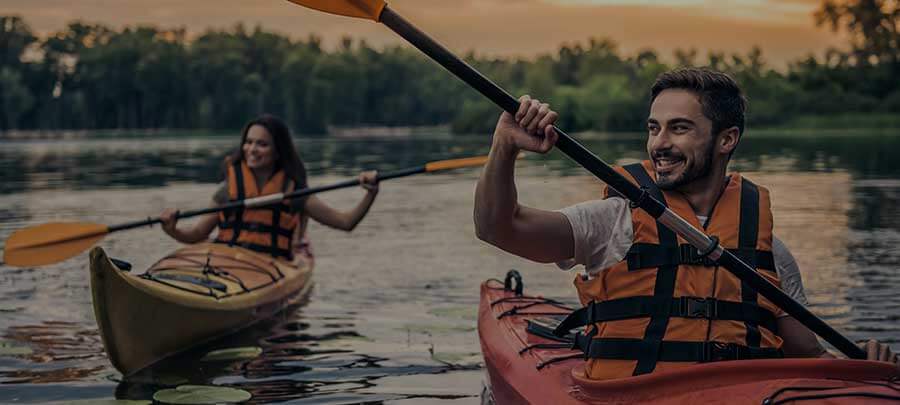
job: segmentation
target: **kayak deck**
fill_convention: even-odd
[[[478,328],[491,393],[497,404],[611,404],[645,402],[668,404],[735,403],[761,404],[766,398],[774,402],[813,395],[830,403],[894,403],[900,399],[900,373],[892,364],[868,361],[836,359],[780,359],[725,361],[692,365],[675,370],[619,379],[599,381],[586,378],[584,372],[584,360],[580,352],[564,347],[558,342],[526,332],[529,320],[565,314],[572,311],[559,303],[536,296],[517,295],[495,279],[482,284]]]
[[[301,298],[311,288],[312,258],[289,263],[247,250],[214,243],[203,243],[179,249],[156,263],[145,274],[133,275],[116,266],[99,246],[91,251],[91,283],[94,312],[106,351],[113,366],[128,377],[162,359],[238,330],[274,315]]]

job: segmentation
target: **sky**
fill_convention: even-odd
[[[394,10],[456,52],[474,51],[481,55],[528,57],[557,50],[561,44],[583,42],[592,37],[613,39],[627,56],[643,48],[653,48],[667,59],[675,49],[698,48],[703,55],[710,50],[745,53],[755,45],[762,47],[765,60],[777,67],[812,53],[821,55],[827,47],[844,45],[843,39],[825,28],[816,28],[812,15],[822,0],[394,0],[389,3]],[[402,43],[401,39],[384,27],[374,22],[335,16],[310,10],[281,0],[0,0],[0,15],[19,14],[38,33],[46,34],[63,28],[67,22],[77,19],[119,27],[137,24],[150,24],[168,28],[186,27],[190,33],[197,34],[208,28],[228,28],[239,22],[299,38],[315,33],[333,46],[343,35],[364,38],[374,46]]]

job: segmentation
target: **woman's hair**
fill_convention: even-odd
[[[229,155],[225,161],[225,170],[227,174],[227,166],[232,162],[244,160],[243,147],[250,128],[255,125],[259,125],[266,129],[272,138],[277,156],[275,163],[275,170],[284,170],[286,176],[294,181],[296,189],[307,188],[307,175],[305,167],[294,146],[290,131],[286,124],[276,116],[268,114],[264,114],[247,123],[243,129],[240,143],[236,151]]]

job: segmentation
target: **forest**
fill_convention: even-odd
[[[0,16],[0,130],[117,129],[143,129],[147,128],[232,130],[262,111],[285,117],[296,133],[325,134],[330,126],[425,126],[450,124],[455,134],[490,131],[499,110],[416,50],[405,46],[371,47],[364,39],[344,38],[336,49],[325,49],[319,36],[295,39],[256,27],[236,26],[227,30],[209,30],[190,36],[185,28],[134,26],[118,29],[77,20],[46,36],[38,36],[19,15]],[[718,51],[701,54],[695,49],[678,50],[672,55],[661,55],[649,48],[628,55],[621,52],[613,38],[593,38],[560,46],[557,51],[526,59],[485,57],[469,51],[466,60],[513,94],[529,94],[548,101],[561,113],[560,127],[573,131],[640,131],[645,118],[650,87],[658,73],[680,66],[706,66],[732,74],[744,88],[749,100],[748,125],[752,127],[900,127],[900,2],[884,0],[823,1],[809,23],[844,34],[849,39],[845,47],[793,61],[785,68],[771,68],[759,47],[743,54]]]

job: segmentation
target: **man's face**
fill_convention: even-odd
[[[657,184],[660,189],[667,190],[676,189],[695,180],[709,175],[712,168],[714,138],[711,132],[713,123],[703,115],[699,97],[690,91],[679,89],[668,89],[661,92],[653,102],[647,123],[648,133],[647,150],[657,174]]]

